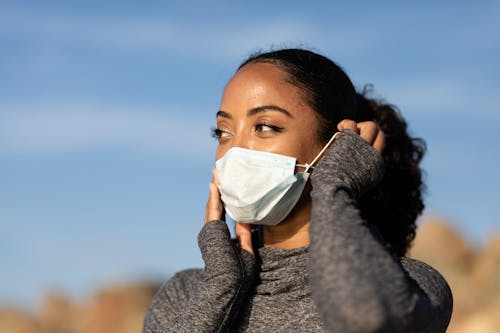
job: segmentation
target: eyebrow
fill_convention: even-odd
[[[293,119],[294,118],[291,113],[287,111],[287,110],[275,105],[263,105],[265,106],[261,106],[250,109],[247,113],[247,116],[252,116],[259,113],[263,112],[272,111],[276,111],[280,112]],[[227,112],[220,110],[216,113],[216,117],[221,117],[225,118],[232,119],[232,115]]]
[[[220,110],[216,113],[216,117],[221,117],[225,118],[232,119],[232,116],[228,113],[224,111]]]

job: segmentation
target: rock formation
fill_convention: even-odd
[[[456,333],[476,332],[487,333],[500,332],[500,235],[492,237],[485,246],[480,249],[475,249],[471,246],[447,223],[438,219],[429,219],[420,226],[413,246],[410,252],[410,256],[424,261],[434,267],[446,278],[452,290],[454,299],[454,309],[451,322],[447,332]]]
[[[7,333],[137,333],[141,331],[143,318],[154,294],[158,288],[157,284],[141,283],[108,287],[98,291],[91,297],[89,301],[79,305],[61,295],[49,294],[43,300],[38,313],[29,314],[9,309],[0,309],[0,333]]]

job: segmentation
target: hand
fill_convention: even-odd
[[[209,185],[209,197],[208,201],[206,205],[206,212],[204,222],[205,224],[210,221],[219,220],[223,220],[224,214],[224,208],[220,197],[220,193],[218,189],[218,185],[219,183],[216,172],[215,166],[212,170],[212,179]]]
[[[209,198],[206,207],[205,224],[210,221],[219,220],[223,220],[224,215],[224,211],[223,204],[220,197],[220,193],[218,189],[219,180],[218,180],[215,167],[212,170],[212,180],[209,186]],[[251,225],[249,224],[241,223],[237,222],[235,230],[237,241],[240,247],[253,255],[254,253],[252,245],[251,232]]]
[[[327,184],[340,184],[349,190],[354,198],[358,198],[381,181],[384,174],[384,162],[380,153],[384,149],[385,138],[383,132],[379,130],[374,122],[365,122],[357,123],[351,120],[345,119],[338,124],[338,129],[342,132],[325,152],[315,168],[311,178],[313,187],[318,188]]]
[[[253,255],[254,255],[253,246],[252,248],[251,228],[251,224],[243,223],[239,223],[239,221],[236,225],[235,231],[237,240],[240,247]]]
[[[368,121],[356,123],[355,121],[347,119],[343,119],[337,126],[338,130],[341,131],[345,129],[349,129],[361,136],[365,141],[381,154],[385,145],[385,134],[379,129],[375,122],[371,121]]]

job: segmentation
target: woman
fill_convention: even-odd
[[[440,274],[424,263],[404,257],[415,231],[415,219],[423,210],[421,172],[418,165],[424,153],[423,142],[408,137],[405,123],[391,106],[380,104],[357,93],[347,75],[329,59],[309,51],[297,49],[286,49],[253,56],[242,64],[225,88],[214,133],[219,142],[204,224],[198,239],[206,268],[181,271],[163,285],[155,296],[144,321],[143,332],[444,332],[450,319],[452,307],[451,291]],[[224,219],[225,211],[236,221],[236,240],[232,241]]]

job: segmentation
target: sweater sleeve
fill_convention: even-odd
[[[222,221],[212,221],[205,224],[197,238],[206,267],[202,270],[188,270],[178,273],[163,285],[154,297],[145,317],[143,325],[143,333],[176,332],[181,333],[186,332],[225,332],[229,331],[245,292],[253,278],[255,267],[255,258],[249,253],[237,247],[231,238],[226,223]]]
[[[313,189],[311,193],[313,204],[310,231],[311,244],[310,248],[309,275],[313,299],[327,331],[344,332],[444,332],[450,320],[452,307],[452,299],[451,292],[445,280],[436,270],[422,263],[404,258],[399,259],[392,256],[373,233],[361,216],[357,204],[357,197],[379,182],[384,173],[382,156],[353,131],[345,130],[332,145],[323,157],[312,175]]]

